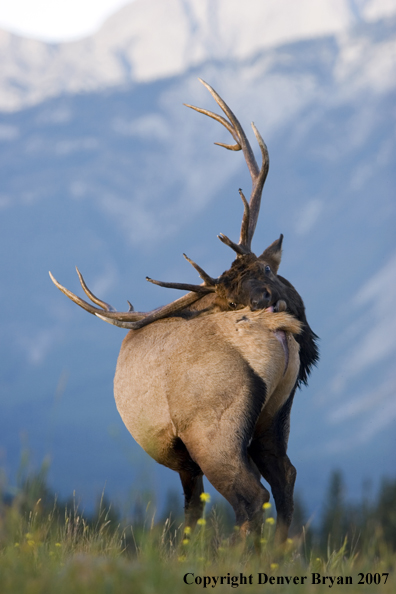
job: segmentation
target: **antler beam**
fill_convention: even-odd
[[[214,143],[229,150],[237,151],[242,149],[252,180],[252,190],[249,203],[248,205],[241,191],[240,192],[245,208],[241,228],[239,243],[235,244],[224,235],[220,233],[219,238],[233,249],[239,256],[251,252],[251,245],[259,214],[262,192],[269,168],[269,157],[268,150],[261,136],[253,122],[251,124],[256,138],[260,148],[262,157],[262,164],[260,169],[259,169],[250,144],[243,129],[238,120],[232,111],[213,88],[203,80],[199,79],[202,84],[206,87],[229,120],[211,111],[187,104],[186,106],[215,120],[222,124],[230,133],[237,144],[233,145],[221,143]]]
[[[176,300],[171,303],[150,312],[135,312],[129,302],[129,312],[118,312],[110,305],[100,300],[89,290],[81,273],[77,270],[82,288],[92,302],[101,307],[102,309],[93,306],[64,287],[49,273],[51,279],[58,289],[65,294],[68,298],[90,313],[111,324],[121,327],[131,329],[138,329],[152,322],[172,315],[182,310],[201,298],[204,291],[207,293],[212,291],[211,287],[198,286],[191,292]]]

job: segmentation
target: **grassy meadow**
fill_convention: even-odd
[[[294,526],[291,537],[282,550],[275,550],[272,541],[274,529],[273,508],[267,507],[263,512],[261,555],[257,555],[249,542],[245,547],[238,542],[237,532],[221,508],[206,502],[204,515],[194,533],[186,534],[181,519],[174,520],[170,517],[157,523],[148,512],[131,521],[123,521],[115,511],[102,500],[95,514],[89,517],[80,513],[74,501],[58,503],[46,486],[44,477],[40,474],[26,479],[13,497],[2,497],[0,507],[0,594],[90,593],[101,594],[190,592],[199,590],[223,592],[238,588],[250,593],[269,591],[280,592],[344,592],[394,593],[396,589],[396,519],[395,514],[396,482],[384,481],[375,504],[364,501],[352,507],[344,502],[341,496],[342,478],[337,472],[332,477],[321,525],[314,530],[306,525]],[[302,517],[301,506],[297,506],[296,515]]]

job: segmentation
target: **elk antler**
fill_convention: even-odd
[[[64,287],[49,273],[51,279],[58,289],[62,291],[68,298],[90,313],[109,323],[123,328],[134,329],[138,329],[152,322],[172,315],[184,309],[202,297],[202,295],[215,291],[214,284],[209,284],[208,280],[216,282],[202,271],[206,278],[207,284],[199,285],[183,285],[175,283],[163,283],[146,278],[155,284],[175,288],[182,288],[191,292],[167,305],[153,310],[149,312],[135,312],[128,300],[129,308],[128,312],[118,312],[110,305],[96,297],[88,288],[80,271],[76,268],[82,288],[92,302],[101,307],[102,309],[93,306]]]
[[[262,154],[262,164],[260,169],[259,169],[249,142],[244,131],[235,115],[228,106],[211,86],[201,79],[198,80],[207,88],[229,120],[213,112],[187,104],[186,106],[212,118],[222,124],[230,133],[236,142],[236,144],[232,145],[221,143],[214,143],[229,150],[237,151],[242,149],[252,180],[252,190],[249,205],[240,189],[240,194],[244,204],[244,213],[242,221],[239,243],[235,244],[227,236],[220,234],[219,239],[230,247],[239,255],[251,253],[251,244],[258,218],[263,187],[269,170],[269,157],[268,150],[261,136],[253,122],[251,124]]]
[[[257,222],[259,211],[262,191],[269,167],[269,159],[267,147],[253,123],[252,127],[262,153],[262,165],[259,169],[249,142],[238,120],[227,105],[210,85],[199,79],[202,84],[208,89],[228,119],[209,111],[191,105],[187,106],[220,122],[229,131],[236,142],[234,145],[215,143],[230,150],[242,150],[252,179],[252,189],[249,204],[243,194],[242,190],[239,190],[244,206],[244,213],[242,221],[239,243],[236,244],[223,234],[218,235],[222,242],[228,245],[240,256],[251,252],[251,243]],[[74,294],[63,286],[49,273],[52,281],[64,294],[81,307],[90,313],[116,326],[131,329],[138,329],[152,322],[178,313],[205,295],[216,291],[216,286],[220,280],[211,277],[201,268],[184,254],[184,256],[197,271],[204,282],[200,285],[196,285],[184,283],[171,283],[159,281],[146,277],[149,282],[164,287],[190,291],[189,293],[167,305],[148,312],[135,312],[129,302],[129,310],[125,312],[118,312],[110,305],[96,297],[88,288],[81,273],[77,270],[82,288],[91,301],[100,308],[92,305]]]

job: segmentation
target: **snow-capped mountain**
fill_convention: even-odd
[[[126,84],[148,82],[179,75],[208,61],[244,61],[253,58],[266,49],[289,43],[342,33],[359,24],[393,16],[396,12],[395,0],[301,0],[297,3],[289,0],[245,0],[243,8],[238,0],[136,0],[112,16],[94,36],[77,41],[60,44],[47,44],[37,40],[25,39],[4,31],[0,31],[0,109],[11,110],[34,104],[63,93],[91,92]]]

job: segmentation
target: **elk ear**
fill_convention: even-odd
[[[274,241],[270,246],[266,248],[262,254],[260,255],[258,259],[267,263],[271,266],[272,271],[276,274],[278,270],[281,260],[282,250],[283,234],[281,234],[278,240]]]

